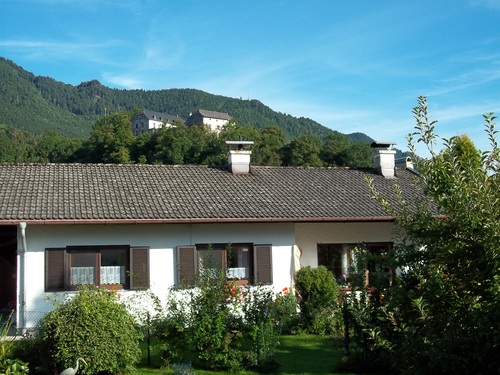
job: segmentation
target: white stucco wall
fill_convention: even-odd
[[[204,117],[203,122],[206,126],[207,124],[211,130],[212,131],[219,132],[224,125],[228,123],[228,120],[218,119],[206,117]]]
[[[306,266],[317,267],[318,263],[317,254],[317,245],[322,243],[341,244],[355,244],[365,242],[389,242],[394,241],[393,232],[394,224],[389,222],[370,222],[366,223],[299,223],[295,225],[296,243],[299,247],[302,253],[300,261],[302,266]]]
[[[144,225],[30,225],[26,228],[27,252],[25,260],[26,279],[25,294],[26,327],[32,327],[43,314],[54,308],[47,296],[55,297],[56,293],[44,293],[45,275],[45,248],[90,245],[117,245],[148,246],[150,250],[150,271],[151,291],[160,298],[166,297],[169,287],[175,284],[176,276],[175,255],[177,246],[213,243],[243,242],[272,245],[273,285],[276,292],[291,284],[292,250],[295,241],[293,224],[258,224],[250,223],[246,224],[208,224]]]
[[[46,296],[55,297],[55,293],[46,294],[44,290],[45,276],[45,249],[51,247],[81,246],[88,245],[117,245],[146,246],[150,248],[150,273],[151,291],[162,299],[166,297],[169,289],[176,282],[176,246],[216,243],[239,243],[268,244],[272,245],[273,287],[277,292],[291,285],[293,274],[293,248],[295,244],[301,249],[300,265],[317,267],[317,244],[322,243],[335,243],[346,244],[368,242],[382,242],[393,241],[393,223],[372,222],[367,223],[280,223],[211,224],[139,225],[28,225],[26,229],[27,250],[25,266],[26,275],[25,295],[26,327],[32,327],[43,314],[51,310],[53,306]],[[132,290],[125,294],[134,294]],[[20,274],[18,269],[18,286]]]

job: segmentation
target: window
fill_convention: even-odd
[[[318,265],[322,265],[328,268],[334,275],[338,283],[342,284],[346,283],[352,262],[352,252],[356,245],[334,244],[318,244]]]
[[[177,280],[179,284],[193,285],[197,277],[214,275],[220,270],[224,271],[229,281],[232,280],[240,284],[272,283],[272,261],[271,263],[272,247],[268,245],[236,244],[215,244],[211,245],[201,244],[194,246],[181,246],[177,248]]]
[[[373,284],[373,275],[377,272],[383,271],[380,264],[377,260],[377,257],[389,251],[392,247],[392,243],[364,243],[362,244],[318,244],[317,250],[318,260],[318,265],[322,265],[328,268],[334,275],[339,284],[347,284],[349,281],[349,273],[354,264],[353,262],[356,258],[356,248],[363,247],[370,255],[370,261],[365,265],[366,269],[365,281],[367,285]],[[387,269],[387,279],[391,284],[392,280],[392,270]]]
[[[93,285],[105,287],[114,286],[125,289],[147,289],[149,285],[149,273],[148,269],[149,259],[149,250],[145,248],[138,248],[127,246],[71,246],[64,248],[45,249],[45,291],[54,291],[74,290],[78,285]]]

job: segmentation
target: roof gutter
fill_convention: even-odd
[[[213,218],[181,219],[102,219],[92,220],[88,219],[76,220],[72,219],[52,220],[0,220],[0,225],[17,225],[22,222],[32,225],[123,225],[146,224],[198,224],[221,223],[316,223],[322,222],[326,223],[353,222],[392,222],[395,218],[388,216],[381,216],[379,217],[322,217],[302,218],[298,217],[286,218]]]
[[[18,328],[24,333],[26,325],[26,256],[27,250],[26,231],[27,223],[23,221],[18,223],[21,240],[18,252],[19,260],[19,266],[18,270],[19,276],[19,284],[18,307],[17,318]]]

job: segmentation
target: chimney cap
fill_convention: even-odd
[[[248,149],[255,143],[252,141],[225,141],[225,142],[229,149],[241,150],[244,149]]]
[[[383,142],[373,141],[370,146],[373,148],[384,148],[388,149],[394,145],[396,145],[396,143],[392,142]]]

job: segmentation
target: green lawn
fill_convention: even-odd
[[[342,374],[336,371],[341,363],[342,353],[342,349],[339,341],[334,341],[329,337],[324,337],[312,335],[301,335],[297,336],[281,336],[280,343],[276,355],[278,360],[282,366],[280,374],[286,375],[311,374]],[[138,375],[149,375],[172,374],[173,372],[159,369],[159,359],[157,353],[152,352],[151,357],[151,366],[147,366],[147,356],[145,352],[142,363],[138,369]],[[221,374],[227,372],[219,372],[196,370],[196,374],[204,375],[215,374]],[[255,372],[243,371],[239,374],[255,375]],[[344,375],[350,374],[342,373]]]

